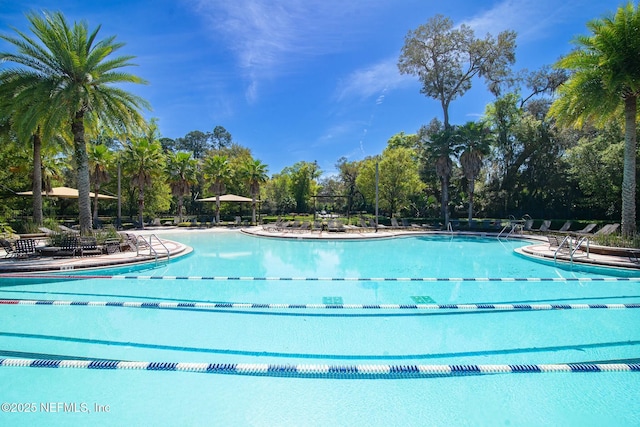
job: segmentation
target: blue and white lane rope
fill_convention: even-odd
[[[131,370],[168,371],[278,377],[325,378],[333,379],[348,378],[372,378],[385,379],[443,377],[472,375],[533,373],[588,373],[621,372],[640,372],[640,364],[566,364],[512,365],[325,365],[321,364],[299,365],[246,364],[232,363],[197,363],[151,362],[96,360],[59,360],[37,359],[8,359],[0,359],[0,367],[63,368],[113,370]]]
[[[89,275],[35,274],[1,274],[1,278],[24,279],[47,279],[72,280],[89,279],[120,280],[175,280],[198,281],[347,281],[360,282],[364,281],[385,282],[413,282],[417,281],[426,282],[550,282],[618,282],[623,281],[640,282],[640,277],[590,277],[581,278],[573,277],[565,278],[561,277],[535,278],[528,277],[520,278],[450,278],[428,277],[408,277],[404,278],[388,277],[268,277],[242,276],[156,276],[134,275]]]
[[[566,310],[603,309],[635,309],[640,308],[640,303],[616,304],[473,304],[286,304],[246,303],[227,303],[223,302],[213,303],[178,302],[94,301],[37,300],[0,299],[0,305],[58,306],[88,306],[167,309],[183,308],[200,309],[323,309],[384,310],[490,310],[523,311]]]

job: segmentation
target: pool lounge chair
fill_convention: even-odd
[[[62,240],[60,244],[60,250],[55,253],[56,256],[70,256],[74,257],[81,254],[81,249],[79,245],[79,240],[78,236],[74,235],[65,235]]]
[[[557,232],[564,233],[564,232],[568,232],[572,224],[572,221],[566,221],[560,229],[558,229]],[[557,230],[549,230],[551,231],[555,231]]]
[[[5,251],[5,255],[4,258],[10,258],[16,256],[16,250],[12,243],[9,240],[2,238],[0,240],[0,247]]]
[[[39,254],[36,249],[36,244],[34,239],[19,239],[15,241],[15,256],[18,258],[27,258],[39,256]]]
[[[535,229],[536,228],[531,228],[531,231],[538,232],[546,232],[550,231],[551,220],[544,220],[540,226],[539,228]]]
[[[346,229],[343,223],[337,220],[329,220],[327,226],[327,230],[331,232],[344,232],[347,230]]]
[[[608,235],[612,234],[616,232],[620,225],[619,223],[615,223],[611,224],[607,224],[593,234],[599,236]]]
[[[79,244],[80,248],[79,251],[81,256],[101,255],[103,252],[103,248],[97,244],[96,238],[92,236],[84,236],[79,238]]]
[[[595,223],[590,223],[582,229],[574,232],[574,234],[582,235],[591,234],[592,234],[592,230],[598,225]]]

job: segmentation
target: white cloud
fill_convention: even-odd
[[[311,57],[339,51],[350,41],[357,30],[358,21],[366,16],[367,4],[366,0],[356,0],[349,2],[338,0],[296,0],[265,2],[261,0],[196,0],[195,10],[210,24],[213,31],[212,38],[217,39],[221,36],[236,57],[244,77],[249,80],[248,99],[255,99],[258,95],[256,90],[258,79],[273,78],[291,71],[300,63]]]
[[[545,37],[548,28],[566,19],[566,15],[579,6],[579,2],[567,2],[559,3],[554,0],[541,0],[534,2],[527,0],[504,0],[488,10],[461,23],[469,26],[475,31],[476,37],[483,37],[488,33],[494,36],[505,30],[513,30],[517,32],[519,41]]]
[[[412,76],[402,75],[399,72],[396,64],[398,59],[394,57],[376,64],[355,71],[340,83],[337,90],[336,98],[340,101],[350,98],[368,98],[373,96],[377,96],[376,104],[379,105],[383,102],[386,92],[390,90],[415,84],[416,78]]]

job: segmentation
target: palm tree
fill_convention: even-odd
[[[170,153],[167,159],[167,166],[166,171],[169,176],[169,183],[173,195],[177,197],[178,201],[178,212],[179,222],[182,222],[184,195],[190,191],[191,186],[197,184],[197,161],[193,158],[191,153],[187,152],[177,152],[175,153]]]
[[[260,192],[260,185],[265,183],[268,178],[267,173],[268,167],[259,160],[248,159],[242,166],[242,175],[248,184],[252,198],[252,223],[256,224],[256,199]]]
[[[204,159],[203,172],[204,177],[210,184],[210,189],[216,194],[216,223],[220,223],[220,195],[226,190],[226,183],[231,179],[231,170],[228,158],[227,156],[219,155],[215,155],[211,157],[207,157]]]
[[[47,121],[50,109],[49,98],[50,88],[42,78],[37,74],[22,70],[7,69],[0,72],[0,115],[7,118],[11,128],[17,140],[32,147],[33,171],[32,169],[33,220],[36,225],[43,225],[42,176],[42,152],[43,140],[48,142],[58,130]]]
[[[559,97],[551,107],[550,114],[557,118],[559,122],[580,126],[587,122],[592,121],[601,125],[609,121],[624,118],[625,128],[625,140],[622,194],[622,234],[627,237],[636,234],[636,143],[637,101],[640,90],[640,48],[640,9],[630,2],[625,6],[620,7],[614,15],[591,21],[587,24],[593,35],[580,35],[574,40],[578,48],[558,61],[556,66],[573,72],[568,81],[559,88]]]
[[[490,141],[488,129],[486,129],[482,123],[469,122],[458,129],[458,139],[462,149],[464,150],[460,156],[460,162],[464,175],[468,182],[468,195],[469,199],[468,214],[468,218],[469,224],[471,224],[473,215],[473,206],[475,187],[475,181],[480,172],[484,156],[488,154]]]
[[[435,159],[435,170],[441,184],[441,212],[445,225],[449,223],[449,211],[448,207],[449,199],[448,193],[450,180],[453,169],[452,157],[457,153],[456,136],[456,127],[449,126],[424,136],[424,133],[428,131],[424,126],[420,131],[421,135],[429,140],[424,144],[428,157]]]
[[[72,133],[79,195],[78,203],[80,228],[83,234],[91,233],[92,225],[91,217],[89,168],[85,136],[85,119],[92,115],[98,118],[105,127],[119,132],[142,125],[144,121],[138,110],[149,107],[145,100],[122,89],[118,85],[122,83],[145,83],[139,77],[123,72],[122,68],[132,65],[130,56],[108,58],[125,44],[115,42],[115,36],[96,41],[101,26],[90,32],[87,22],[75,23],[71,27],[61,12],[49,13],[45,12],[42,17],[32,12],[26,16],[35,39],[16,29],[17,37],[1,35],[1,39],[16,47],[18,53],[0,53],[0,61],[17,63],[23,68],[8,70],[19,76],[23,73],[27,76],[34,77],[28,86],[23,86],[23,90],[33,90],[43,96],[48,94],[48,104],[56,107],[48,110],[47,121],[55,128],[66,124]],[[39,95],[36,100],[43,100]]]
[[[125,144],[125,149],[123,153],[124,170],[131,178],[131,186],[138,190],[138,217],[139,227],[143,228],[144,205],[145,189],[153,184],[154,180],[160,177],[164,169],[165,161],[161,145],[157,137],[157,128],[154,121],[151,122],[145,135],[137,138],[133,138],[130,142]]]
[[[108,169],[113,162],[115,157],[113,152],[109,150],[107,146],[102,144],[90,144],[88,148],[88,157],[90,169],[90,180],[93,185],[94,190],[93,211],[93,219],[94,225],[98,223],[98,194],[102,184],[109,181],[110,177]]]

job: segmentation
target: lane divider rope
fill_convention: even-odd
[[[531,373],[593,373],[616,372],[640,372],[640,364],[613,363],[609,364],[550,364],[508,365],[326,365],[322,364],[298,365],[249,364],[235,363],[194,363],[85,360],[10,359],[0,359],[0,367],[59,368],[118,370],[171,371],[256,376],[326,378],[332,379],[349,378],[416,378],[471,375]]]
[[[629,281],[636,282],[640,281],[640,277],[590,277],[580,278],[574,277],[564,278],[560,277],[538,278],[525,277],[521,278],[468,278],[410,277],[406,278],[386,277],[292,277],[265,277],[243,276],[156,276],[134,275],[72,275],[50,274],[1,274],[1,278],[26,279],[55,279],[74,280],[85,279],[130,280],[161,280],[224,281],[357,281],[385,281],[396,282],[403,281],[446,282],[473,282],[477,281],[520,282],[580,282],[601,281],[608,282]]]
[[[329,309],[380,310],[404,310],[408,309],[421,310],[499,310],[522,311],[567,310],[606,309],[635,309],[640,308],[640,303],[614,304],[484,304],[352,304],[293,304],[239,303],[222,302],[214,303],[179,302],[95,301],[40,300],[0,299],[0,305],[59,306],[87,306],[170,309],[181,308],[204,309]]]

